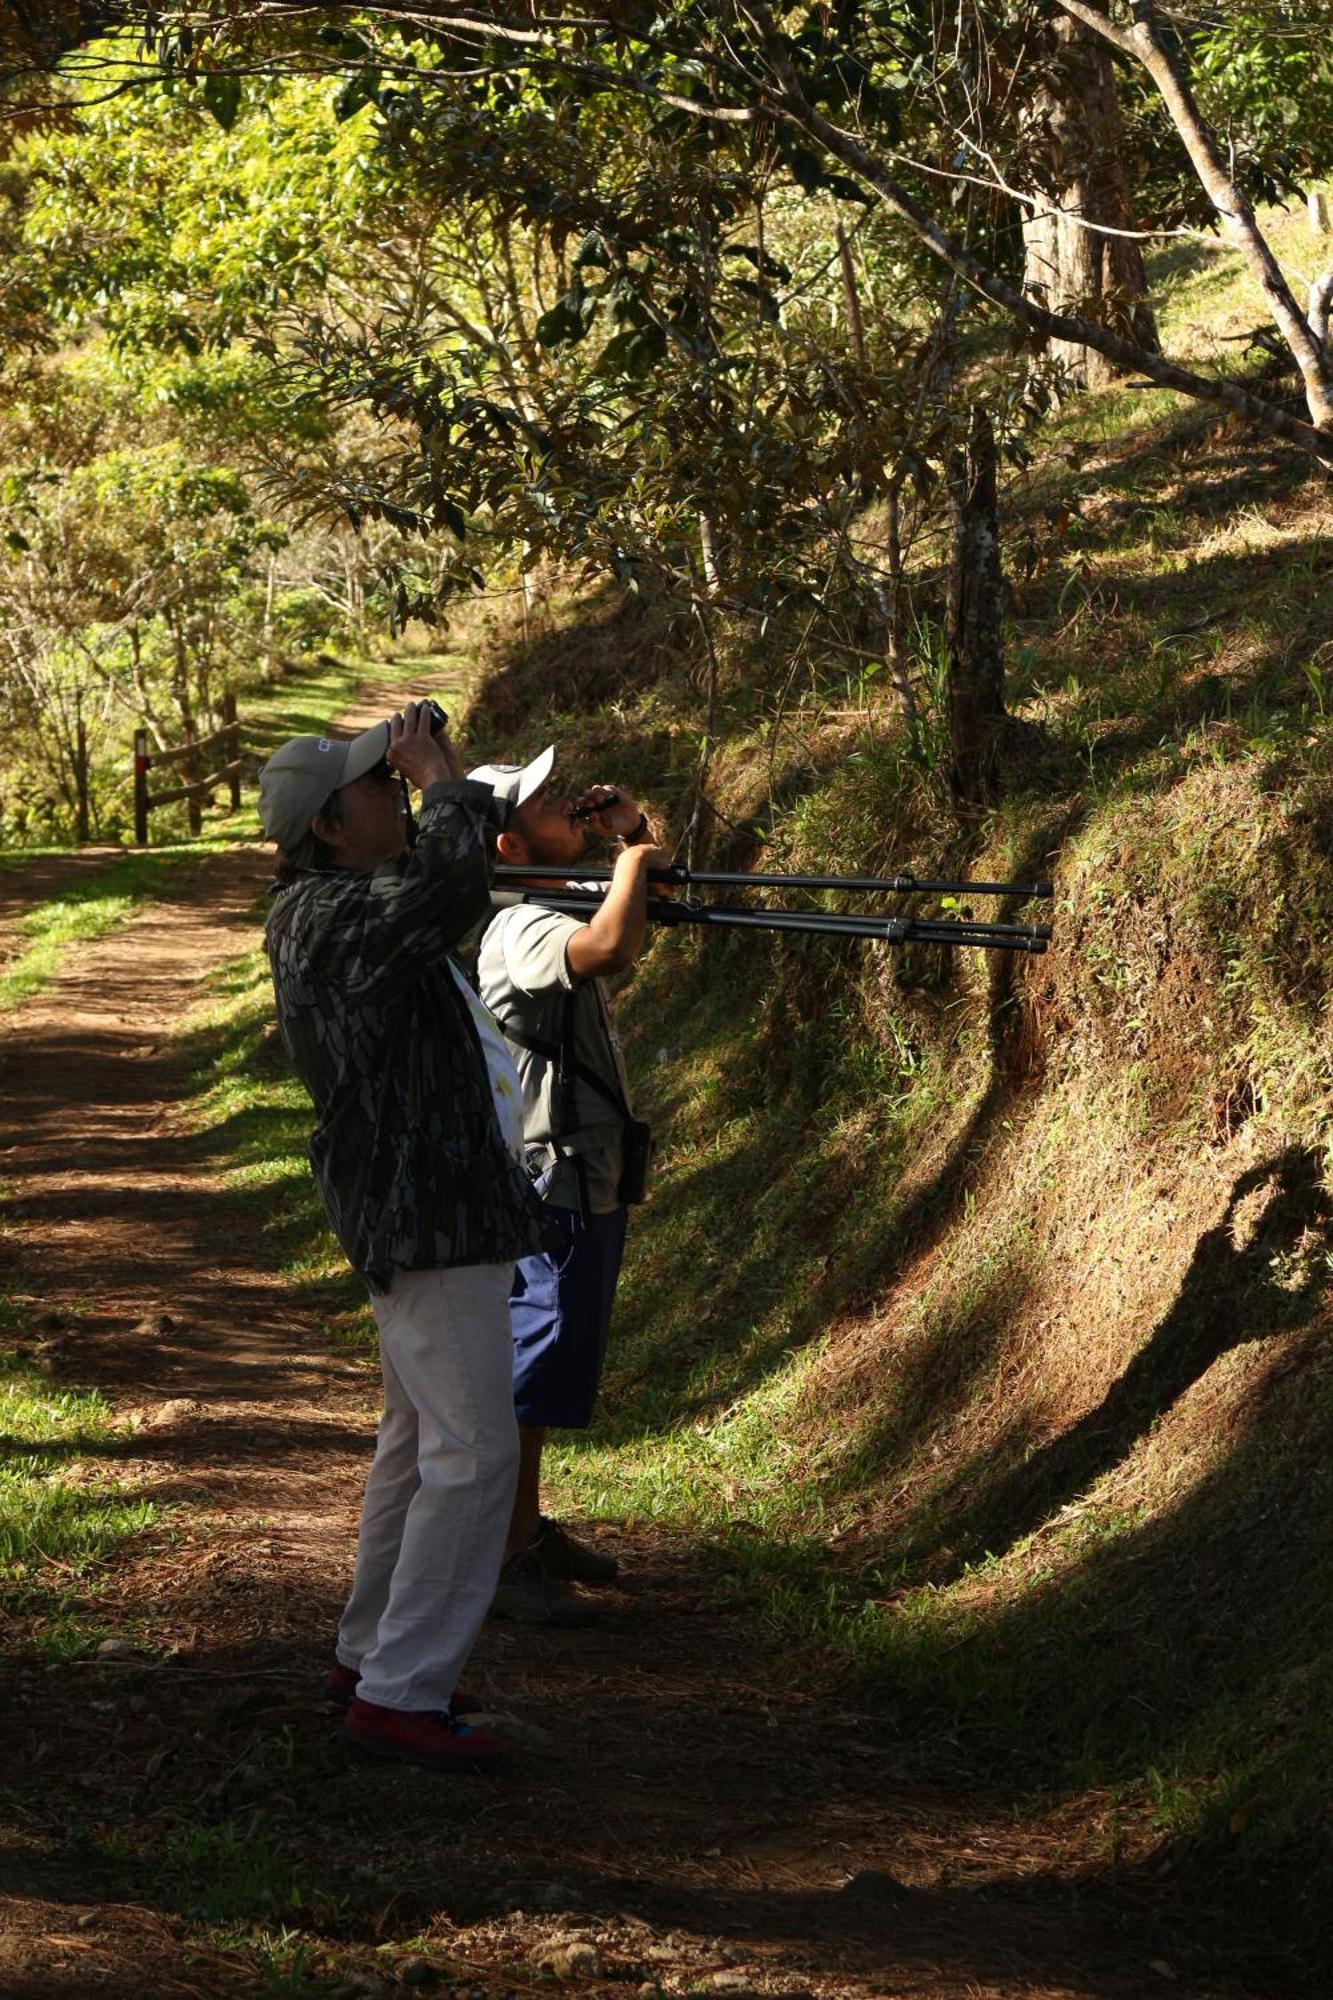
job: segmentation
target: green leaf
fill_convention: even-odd
[[[441,495],[433,503],[433,516],[435,525],[448,530],[457,540],[462,541],[466,538],[467,525],[464,513],[453,501]]]
[[[545,348],[575,344],[583,339],[596,312],[597,301],[588,297],[580,287],[575,287],[537,320],[534,330],[537,341]]]
[[[755,299],[758,305],[761,317],[771,323],[778,323],[780,319],[779,307],[769,288],[756,280],[738,278],[733,281],[737,290]]]
[[[236,122],[242,99],[241,81],[237,76],[219,72],[210,72],[204,80],[203,95],[206,107],[224,131],[230,131]]]
[[[743,257],[763,276],[775,278],[784,283],[790,282],[792,275],[791,267],[755,245],[747,244],[733,244],[725,247],[723,253],[727,257]]]

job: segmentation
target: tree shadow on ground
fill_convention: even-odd
[[[637,1329],[630,1348],[618,1348],[611,1363],[614,1400],[631,1406],[606,1432],[620,1440],[716,1411],[752,1390],[799,1345],[823,1333],[848,1303],[879,1295],[940,1238],[995,1130],[1010,1112],[1030,1073],[1013,958],[998,952],[986,972],[986,1083],[952,1134],[934,1170],[903,1193],[892,1179],[891,1161],[862,1160],[858,1172],[785,1185],[781,1161],[797,1157],[801,1133],[823,1115],[818,1081],[782,1072],[780,1051],[757,1058],[771,1099],[765,1129],[748,1136],[746,1161],[704,1158],[674,1167],[657,1196],[656,1235],[676,1242],[692,1214],[724,1207],[750,1219],[722,1258],[697,1239],[673,1261],[673,1283],[693,1285],[699,1294],[697,1334],[682,1344],[675,1312],[656,1337]],[[748,1337],[776,1297],[790,1303],[761,1342]],[[750,1094],[751,1083],[730,1086],[737,1103],[719,1097],[719,1121],[724,1123]],[[729,1011],[712,1032],[726,1047],[738,1020],[733,988]],[[686,1386],[702,1351],[710,1358],[706,1386]],[[946,1405],[948,1371],[936,1371],[935,1416]],[[1027,853],[1015,864],[1018,875],[1040,871],[1041,853]],[[654,1411],[645,1423],[631,1405],[648,1392]],[[654,1090],[656,1113],[670,1109],[670,1084]]]
[[[1280,1260],[1291,1257],[1313,1232],[1327,1243],[1333,1206],[1321,1182],[1322,1162],[1310,1148],[1291,1147],[1246,1171],[1235,1181],[1220,1220],[1201,1235],[1173,1303],[1100,1403],[1066,1430],[1006,1472],[986,1472],[973,1465],[953,1496],[938,1497],[931,1508],[954,1555],[946,1570],[932,1566],[932,1580],[943,1583],[981,1555],[999,1555],[1128,1456],[1140,1439],[1221,1356],[1242,1343],[1308,1327],[1320,1307],[1328,1281],[1323,1259],[1310,1263],[1296,1287],[1283,1280]],[[1245,1200],[1266,1190],[1271,1193],[1253,1236],[1236,1243],[1237,1214]]]
[[[675,1304],[658,1331],[652,1327],[667,1274],[654,1263],[645,1316],[614,1346],[598,1441],[627,1442],[715,1414],[754,1390],[798,1348],[823,1334],[839,1315],[883,1294],[944,1236],[993,1138],[1030,1082],[1034,1053],[1026,1029],[1015,954],[986,954],[984,1081],[967,1111],[956,1118],[929,1171],[904,1184],[896,1178],[901,1162],[876,1156],[812,1178],[785,1179],[784,1161],[799,1162],[803,1143],[825,1117],[825,1071],[814,1033],[833,985],[821,952],[818,982],[792,1018],[749,1020],[743,998],[765,1006],[770,987],[756,988],[746,944],[734,980],[712,960],[707,973],[692,967],[702,1006],[690,1007],[691,989],[670,996],[696,1033],[695,1051],[718,1051],[717,1119],[721,1128],[750,1113],[744,1158],[697,1155],[673,1165],[655,1196],[653,1242],[670,1244],[669,1279]],[[913,1375],[916,1418],[933,1425],[966,1399],[1001,1324],[998,1307],[988,1334],[970,1343],[954,1342]],[[1016,881],[1040,875],[1069,818],[1060,808],[1045,814],[1010,870]],[[692,1218],[722,1210],[747,1219],[724,1254],[698,1234]],[[656,1068],[648,1076],[652,1116],[669,1132],[683,1092]],[[949,868],[965,876],[980,849],[981,828],[971,827],[949,859]],[[942,995],[953,989],[943,953],[929,947],[928,977]],[[741,1076],[729,1056],[739,1032],[753,1060]],[[680,1312],[682,1285],[695,1294],[694,1314]]]
[[[964,1795],[911,1774],[912,1753],[880,1718],[791,1686],[764,1637],[714,1613],[702,1622],[679,1592],[707,1552],[684,1549],[652,1568],[635,1614],[593,1635],[486,1630],[473,1664],[511,1754],[512,1778],[477,1782],[357,1760],[311,1698],[324,1665],[309,1632],[331,1626],[332,1609],[303,1579],[225,1574],[165,1608],[203,1626],[189,1658],[108,1668],[61,1664],[18,1679],[11,1785],[31,1836],[7,1877],[8,1892],[58,1903],[131,1903],[149,1912],[197,1918],[227,1896],[231,1921],[272,1922],[274,1881],[298,1879],[302,1906],[288,1914],[313,1941],[404,1945],[428,1932],[447,1955],[456,1924],[514,1930],[513,1951],[554,1924],[596,1925],[627,1914],[680,1941],[672,1983],[716,1964],[719,1937],[753,1949],[755,1962],[876,1991],[1045,1990],[1139,2000],[1151,1958],[1171,1959],[1182,1995],[1289,1997],[1296,1989],[1221,1977],[1235,1933],[1208,1935],[1212,1912],[1188,1909],[1148,1868],[1071,1850],[1066,1835],[1014,1813],[1011,1798],[970,1785]],[[41,1754],[29,1727],[40,1701]],[[99,1722],[86,1726],[91,1684]]]
[[[1239,1407],[1201,1406],[1194,1421],[1193,1484],[1184,1478],[1146,1514],[1132,1504],[1058,1521],[986,1588],[972,1587],[954,1617],[888,1620],[880,1660],[866,1671],[897,1692],[904,1728],[925,1737],[944,1728],[978,1778],[1005,1771],[1030,1783],[1046,1771],[1051,1782],[1157,1788],[1164,1822],[1178,1829],[1173,1858],[1185,1882],[1209,1900],[1227,1896],[1237,1917],[1266,1924],[1274,1947],[1293,1951],[1292,1992],[1318,1989],[1313,1973],[1333,1946],[1333,1827],[1324,1777],[1333,1749],[1333,1578],[1333,1364],[1327,1303],[1299,1329]],[[1183,1378],[1203,1357],[1182,1329],[1179,1351],[1158,1358],[1168,1383]],[[1137,1429],[1157,1395],[1141,1377],[1145,1398],[1112,1397],[1125,1435]],[[1299,1161],[1291,1200],[1301,1203]],[[1210,1286],[1206,1308],[1223,1302]]]

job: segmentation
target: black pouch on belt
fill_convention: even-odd
[[[632,1117],[625,1117],[622,1129],[622,1167],[618,1188],[618,1199],[623,1205],[641,1204],[646,1198],[650,1179],[654,1148],[652,1131],[647,1123]]]

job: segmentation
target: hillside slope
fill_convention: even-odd
[[[1109,1867],[1188,1870],[1238,1913],[1235,1943],[1296,1987],[1328,1948],[1333,1844],[1325,1774],[1333,1690],[1333,1372],[1328,1335],[1333,884],[1333,494],[1295,458],[1190,408],[1119,391],[1071,410],[1006,499],[1011,704],[1034,728],[1001,808],[968,830],[947,812],[930,716],[913,741],[871,688],[812,687],[766,718],[734,699],[712,762],[712,854],[772,865],[1004,877],[1054,873],[1056,942],[1048,958],[1015,962],[817,939],[662,935],[621,1002],[633,1067],[664,1144],[659,1186],[636,1225],[600,1425],[558,1455],[571,1502],[613,1520],[657,1517],[693,1538],[716,1587],[756,1598],[793,1650],[793,1672],[831,1674],[887,1699],[904,1755],[1096,1818]],[[474,743],[528,751],[555,736],[570,779],[622,776],[681,828],[698,755],[699,687],[651,611],[587,597],[566,602],[536,639],[492,628],[490,673],[469,723]],[[1207,273],[1174,294],[1213,344],[1245,309]]]

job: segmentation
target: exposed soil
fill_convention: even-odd
[[[1084,1798],[1037,1818],[922,1782],[920,1749],[899,1741],[886,1718],[847,1706],[817,1661],[795,1687],[759,1622],[713,1604],[699,1556],[659,1532],[588,1531],[622,1558],[625,1585],[606,1592],[600,1626],[568,1635],[489,1624],[471,1666],[511,1755],[500,1779],[451,1779],[357,1760],[321,1697],[377,1411],[372,1378],[325,1340],[318,1301],[279,1277],[210,1177],[177,1114],[187,1078],[170,1030],[215,968],[252,945],[265,857],[252,847],[203,863],[177,896],[81,952],[67,976],[8,1020],[2,1176],[11,1190],[5,1276],[63,1319],[51,1353],[61,1381],[100,1387],[145,1420],[124,1441],[121,1475],[172,1513],[167,1527],[121,1557],[94,1609],[138,1651],[51,1665],[32,1653],[17,1620],[2,1624],[6,1755],[0,1806],[0,1994],[213,1994],[264,1990],[252,1966],[190,1915],[190,1838],[262,1815],[263,1832],[289,1860],[308,1903],[279,1919],[318,1941],[317,1990],[427,1977],[426,1958],[483,1994],[551,1989],[536,1955],[560,1939],[568,1991],[911,1996],[942,2000],[1169,1994],[1276,2000],[1279,1988],[1233,1982],[1209,1968],[1199,1922],[1177,1906],[1159,1854],[1112,1850],[1103,1802]],[[377,1946],[410,1947],[417,1969]]]

